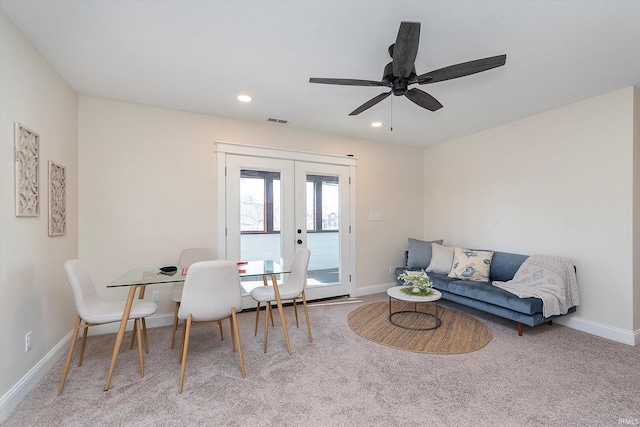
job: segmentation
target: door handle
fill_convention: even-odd
[[[302,244],[303,243],[301,239],[298,239],[297,242],[298,244]]]

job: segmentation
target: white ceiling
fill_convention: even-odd
[[[384,142],[425,146],[456,138],[564,105],[640,83],[640,1],[503,1],[162,1],[0,0],[0,7],[78,93],[173,109],[265,123],[268,117],[289,120],[289,124],[270,124]],[[421,39],[415,67],[418,74],[462,62],[507,53],[506,66],[455,80],[420,86],[445,106],[436,112],[424,110],[403,97],[392,96],[356,117],[347,114],[387,88],[334,86],[308,83],[309,77],[331,77],[380,80],[385,64],[391,60],[387,53],[402,20],[422,22]],[[250,94],[255,101],[243,105],[235,100],[239,93]],[[376,130],[369,124],[377,120],[385,124]]]

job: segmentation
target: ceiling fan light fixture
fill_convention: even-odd
[[[237,96],[237,100],[244,103],[248,103],[252,101],[252,100],[251,96],[243,94]]]

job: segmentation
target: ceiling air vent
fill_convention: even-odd
[[[268,118],[267,120],[268,122],[284,124],[288,124],[289,121],[287,120],[275,118]]]

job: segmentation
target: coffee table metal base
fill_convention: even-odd
[[[404,329],[422,331],[428,330],[432,330],[438,328],[441,324],[441,320],[438,316],[438,308],[439,308],[437,300],[433,302],[435,305],[435,314],[419,311],[417,309],[417,302],[414,302],[414,310],[404,310],[393,312],[392,309],[392,301],[393,297],[389,296],[389,316],[388,318],[391,323],[396,326]],[[393,319],[394,315],[408,313],[412,315],[417,315],[431,317],[435,319],[435,325],[430,327],[422,328],[416,328],[405,326],[395,322]]]

